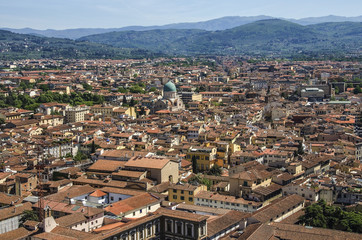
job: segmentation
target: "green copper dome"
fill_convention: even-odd
[[[176,92],[176,87],[174,83],[170,81],[168,82],[164,85],[163,91],[166,92]]]

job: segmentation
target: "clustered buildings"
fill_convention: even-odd
[[[0,103],[4,106],[0,111],[2,121],[0,137],[0,239],[107,239],[111,240],[162,239],[318,239],[361,239],[359,234],[301,226],[296,224],[305,206],[322,199],[331,204],[359,208],[362,200],[362,134],[361,93],[354,91],[361,86],[361,64],[352,62],[312,61],[307,62],[275,61],[256,62],[224,57],[209,59],[99,60],[28,60],[1,63],[0,82],[2,86]],[[104,99],[103,104],[73,104],[51,101],[41,101],[34,111],[16,108],[3,101],[10,93],[37,98],[47,91],[39,85],[46,85],[50,92],[68,95],[75,93],[97,94]],[[23,220],[28,213],[38,216],[38,220]]]

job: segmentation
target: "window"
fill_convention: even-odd
[[[183,200],[184,200],[184,196],[181,196],[180,199]]]
[[[142,209],[140,209],[140,213],[142,213]]]
[[[193,191],[189,191],[189,195],[193,195]]]
[[[201,230],[200,228],[201,232],[200,230],[201,234],[200,233],[201,236],[205,235],[205,228],[204,230],[205,226],[201,226]]]
[[[184,194],[184,190],[181,190],[181,194]]]
[[[148,210],[151,210],[151,206],[148,206]]]
[[[160,232],[160,222],[158,221],[157,220],[156,225],[155,232],[156,234]]]
[[[114,199],[113,195],[111,198],[111,201],[115,200]]]
[[[193,225],[191,224],[187,224],[187,229],[186,227],[187,233],[186,231],[186,236],[188,236],[192,237],[193,235]]]
[[[136,233],[135,232],[131,232],[131,240],[135,240],[136,239],[136,235],[135,237]]]
[[[188,200],[191,202],[193,202],[193,198],[191,197],[190,196]]]
[[[133,216],[135,216],[135,212],[133,212]]]
[[[142,228],[138,231],[140,231],[139,234],[139,239],[143,239],[143,229]]]
[[[176,233],[178,234],[182,234],[182,223],[181,222],[177,222],[176,225]]]
[[[167,220],[166,223],[166,231],[168,232],[172,232],[172,220]]]
[[[148,225],[147,228],[147,236],[151,236],[152,232],[152,225]]]
[[[123,198],[119,198],[119,201],[123,200],[121,199]]]
[[[173,189],[173,192],[176,193],[178,191],[175,189]]]
[[[173,199],[177,199],[177,195],[173,195]]]

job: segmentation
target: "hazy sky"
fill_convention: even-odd
[[[362,15],[362,0],[242,0],[0,0],[0,27],[4,27],[19,28],[28,27],[40,29],[60,29],[86,27],[94,28],[99,27],[105,28],[135,25],[141,25],[145,26],[154,25],[161,25],[170,23],[202,21],[225,16],[247,16],[266,15],[275,17],[294,18],[314,17],[330,15],[349,16],[357,16]]]

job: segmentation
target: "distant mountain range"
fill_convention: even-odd
[[[165,56],[228,55],[246,55],[260,57],[303,57],[344,56],[349,53],[356,57],[361,56],[362,50],[362,22],[332,22],[308,25],[305,26],[281,19],[266,19],[238,26],[230,29],[213,31],[196,29],[161,29],[138,31],[117,31],[86,36],[76,40],[42,37],[26,34],[18,34],[8,31],[0,30],[0,59],[37,58],[135,58]]]
[[[354,53],[361,51],[362,35],[362,22],[323,23],[305,26],[279,19],[267,19],[220,31],[211,31],[192,29],[174,29],[139,31],[127,31],[113,32],[83,37],[77,40],[104,44],[116,47],[129,48],[138,48],[156,52],[160,52],[177,55],[182,54],[188,55],[203,54],[268,55],[277,56],[290,56],[298,54],[305,54],[309,55],[345,53]]]
[[[271,19],[275,19],[274,17],[261,15],[261,16],[244,17],[236,16],[231,16],[199,22],[169,24],[160,26],[130,26],[119,28],[82,28],[74,29],[56,30],[50,29],[44,30],[40,30],[29,28],[18,29],[6,28],[0,28],[0,29],[10,31],[15,33],[28,34],[39,36],[62,38],[77,39],[85,36],[110,32],[127,31],[142,31],[160,29],[195,29],[213,31],[230,29],[239,26],[262,20]],[[305,18],[299,19],[283,19],[285,20],[302,25],[307,25],[331,22],[343,22],[347,21],[352,22],[362,22],[362,16],[354,17],[345,17],[330,15],[331,16]]]

